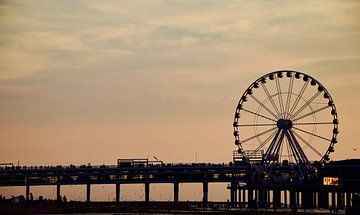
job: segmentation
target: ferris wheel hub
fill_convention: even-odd
[[[288,130],[292,128],[293,126],[293,124],[291,120],[281,119],[280,118],[277,122],[277,127],[280,129]]]
[[[241,96],[236,108],[233,125],[234,129],[235,144],[246,159],[257,161],[257,153],[265,153],[261,159],[262,164],[269,166],[276,166],[284,161],[292,163],[299,166],[310,163],[310,159],[325,163],[330,160],[329,154],[334,152],[334,146],[337,142],[338,128],[339,123],[336,108],[333,100],[329,93],[321,83],[309,75],[297,71],[283,70],[268,73],[259,78],[249,86]],[[299,177],[304,178],[306,174],[303,170],[299,169]]]

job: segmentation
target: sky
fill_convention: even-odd
[[[316,78],[327,88],[334,100],[339,113],[340,127],[339,142],[330,158],[335,160],[360,157],[358,134],[360,95],[360,1],[267,1],[263,0],[249,1],[197,0],[101,1],[63,0],[13,1],[1,0],[0,8],[0,161],[23,165],[88,164],[115,164],[118,158],[157,158],[166,162],[201,162],[226,163],[232,160],[232,150],[237,149],[233,143],[233,116],[239,98],[249,85],[263,74],[280,69],[299,70]]]

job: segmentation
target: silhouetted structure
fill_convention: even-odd
[[[230,200],[229,205],[234,208],[263,209],[271,208],[275,210],[282,208],[290,208],[294,211],[298,209],[329,208],[333,211],[344,209],[350,210],[353,202],[359,202],[360,182],[360,160],[330,161],[330,153],[334,152],[334,147],[337,142],[338,126],[339,122],[335,105],[329,93],[321,83],[304,73],[286,70],[273,72],[265,75],[256,80],[242,95],[236,108],[234,120],[234,130],[235,144],[238,148],[233,154],[233,161],[228,164],[195,163],[189,164],[173,164],[160,161],[150,161],[146,159],[119,159],[116,166],[96,166],[84,165],[80,166],[32,167],[0,167],[0,186],[26,186],[26,200],[29,200],[31,186],[53,185],[57,187],[57,199],[61,202],[61,185],[86,185],[86,202],[90,205],[90,187],[94,184],[115,184],[116,203],[120,202],[121,184],[144,184],[145,203],[150,201],[150,183],[172,183],[174,187],[174,203],[179,203],[179,183],[202,183],[203,191],[202,206],[209,207],[208,196],[209,183],[229,182]],[[317,133],[316,126],[328,126],[330,136],[324,136]],[[307,153],[317,156],[317,161],[311,163]],[[313,126],[312,131],[308,131],[301,126]],[[317,139],[322,144],[312,145],[313,139]],[[316,115],[326,110],[330,110],[320,117]],[[258,97],[261,88],[264,98]],[[308,86],[312,87],[312,91],[306,92]],[[301,121],[310,117],[312,121]],[[286,89],[280,83],[286,83]],[[248,103],[256,104],[255,108]],[[255,118],[247,118],[246,114]],[[296,88],[295,82],[300,83]],[[67,202],[65,196],[62,201]],[[241,137],[248,134],[252,136]],[[250,119],[251,123],[245,122]]]
[[[351,206],[351,197],[360,192],[360,160],[344,160],[330,163],[319,167],[315,178],[306,182],[300,181],[290,181],[278,183],[269,177],[258,178],[254,181],[254,176],[258,167],[247,163],[227,164],[164,164],[160,166],[154,166],[148,165],[147,167],[137,166],[129,167],[107,166],[35,167],[8,167],[0,169],[0,186],[26,186],[25,200],[29,200],[31,186],[53,185],[57,187],[57,192],[59,199],[61,195],[61,185],[87,185],[87,202],[90,203],[90,185],[95,184],[115,184],[116,202],[120,201],[120,194],[121,184],[132,184],[137,183],[145,185],[145,201],[149,201],[150,192],[149,185],[153,183],[172,183],[174,187],[174,202],[179,202],[179,183],[203,183],[203,202],[208,203],[208,183],[229,182],[230,200],[233,207],[262,208],[300,208],[329,208],[329,204],[341,209]],[[279,166],[277,170],[280,174],[289,174],[296,173],[295,166]],[[325,181],[330,178],[334,181]]]

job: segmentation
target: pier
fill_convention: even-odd
[[[0,168],[0,186],[25,186],[25,197],[28,201],[32,186],[44,186],[51,185],[56,186],[57,198],[61,198],[61,185],[86,185],[86,203],[90,205],[91,185],[98,184],[113,184],[116,196],[115,203],[120,204],[121,184],[144,184],[144,190],[145,202],[149,202],[150,191],[149,187],[151,183],[173,183],[174,203],[179,202],[179,183],[203,183],[203,196],[202,201],[204,205],[208,204],[208,183],[228,183],[230,206],[234,208],[253,208],[277,210],[283,208],[289,208],[293,210],[302,209],[327,208],[341,209],[350,208],[353,195],[360,192],[360,160],[345,160],[330,163],[319,168],[316,178],[306,183],[291,181],[279,183],[267,179],[257,184],[250,180],[256,168],[250,164],[242,163],[216,164],[195,163],[191,164],[151,164],[122,167],[118,166],[78,166],[24,167],[16,166]],[[279,167],[279,173],[288,174],[294,169],[290,167]]]

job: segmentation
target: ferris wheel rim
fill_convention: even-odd
[[[284,74],[289,78],[295,80],[294,76],[296,76],[296,79],[302,78],[305,83],[318,86],[318,93],[315,97],[321,94],[324,94],[324,98],[328,100],[328,104],[325,108],[331,108],[331,114],[333,117],[333,123],[327,122],[313,123],[316,124],[333,124],[333,130],[331,138],[326,138],[327,141],[329,141],[329,146],[325,152],[326,153],[321,153],[322,155],[319,162],[327,162],[329,159],[329,154],[334,152],[334,146],[337,142],[338,126],[339,122],[338,121],[337,110],[333,99],[328,91],[323,84],[313,77],[305,73],[293,70],[277,70],[263,75],[249,85],[249,86],[245,91],[240,98],[235,110],[234,123],[234,127],[235,145],[238,145],[239,151],[243,149],[242,148],[243,143],[240,140],[238,132],[239,128],[238,124],[240,111],[247,111],[257,116],[255,117],[261,117],[270,121],[276,122],[276,124],[283,123],[288,123],[289,129],[290,131],[290,123],[292,128],[294,128],[292,134],[283,134],[290,137],[291,135],[295,138],[299,136],[298,132],[308,133],[306,131],[300,128],[294,126],[302,124],[300,123],[292,123],[290,119],[295,122],[304,117],[302,116],[298,116],[302,109],[295,112],[288,116],[285,115],[288,113],[279,113],[279,110],[276,110],[277,106],[274,106],[274,111],[267,110],[273,117],[263,116],[261,115],[246,109],[242,109],[242,105],[247,101],[247,95],[253,97],[251,92],[253,88],[258,88],[260,84],[263,88],[266,83],[268,78],[269,79],[278,81]],[[311,115],[315,115],[317,111],[322,111],[321,107],[320,110],[316,110],[309,113],[312,113],[305,116],[306,117]],[[311,132],[312,137],[325,138],[317,135]],[[279,121],[284,119],[289,117],[289,122]],[[264,132],[268,133],[275,130],[269,129]],[[268,92],[267,94],[271,101],[271,95],[270,97]],[[248,155],[244,154],[242,155],[245,157]],[[281,92],[279,98],[282,97]],[[276,126],[280,129],[279,125]],[[259,101],[259,105],[262,105]],[[280,128],[286,128],[285,126]],[[281,107],[280,100],[279,102]],[[294,112],[295,110],[290,111]],[[304,125],[306,123],[302,123]]]

